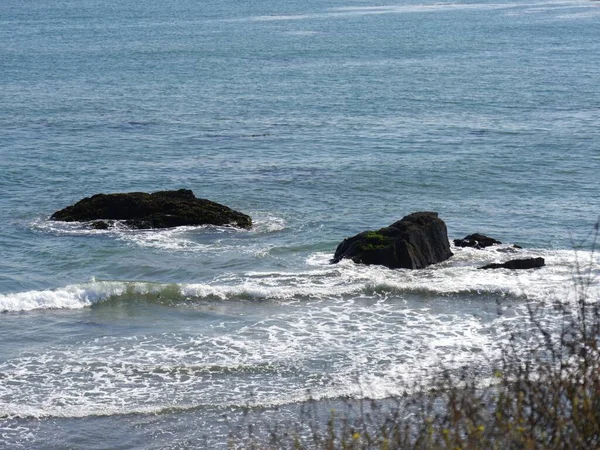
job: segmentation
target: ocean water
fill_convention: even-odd
[[[0,4],[0,420],[0,448],[168,449],[225,447],[230,428],[252,408],[252,420],[291,418],[310,396],[323,408],[343,399],[385,399],[439,367],[481,367],[492,362],[511,325],[526,313],[526,303],[571,296],[575,262],[590,266],[594,278],[591,295],[598,297],[599,256],[590,251],[589,235],[600,214],[600,3],[591,1],[505,0],[376,2],[364,0],[134,2],[3,0]],[[252,215],[256,226],[248,232],[222,227],[187,227],[164,230],[90,230],[82,225],[48,221],[53,212],[94,193],[175,189],[181,188]],[[329,262],[339,241],[361,231],[385,226],[414,211],[437,211],[447,224],[450,239],[481,231],[508,244],[483,251],[455,248],[453,259],[417,272]],[[525,247],[517,254],[546,258],[547,267],[522,273],[478,271],[477,266],[514,257],[507,249],[514,243]],[[497,316],[499,300],[510,313]]]

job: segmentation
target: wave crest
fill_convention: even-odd
[[[540,270],[521,271],[497,270],[493,271],[477,270],[480,265],[497,260],[509,259],[510,255],[489,251],[455,249],[457,254],[451,260],[419,271],[393,270],[376,266],[363,266],[347,261],[332,266],[327,262],[331,255],[325,253],[312,255],[307,260],[306,270],[294,272],[248,272],[240,275],[229,274],[207,283],[178,283],[166,284],[150,282],[108,281],[93,281],[53,289],[4,294],[0,294],[0,311],[4,312],[43,309],[79,309],[110,301],[144,300],[149,301],[185,301],[197,299],[228,300],[291,300],[336,298],[354,296],[377,297],[408,294],[431,295],[493,295],[544,299],[551,295],[566,295],[572,287],[574,251],[538,251],[530,256],[545,256],[548,265]],[[592,261],[592,271],[600,272],[600,259],[596,256]]]

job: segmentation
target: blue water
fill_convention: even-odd
[[[495,314],[499,298],[521,311],[525,303],[568,293],[575,257],[591,262],[593,272],[600,273],[599,257],[589,254],[589,240],[575,252],[600,215],[600,4],[592,1],[391,2],[385,5],[367,0],[260,1],[95,2],[90,0],[54,2],[4,0],[0,5],[0,316],[0,448],[213,448],[227,443],[223,413],[235,423],[246,404],[256,406],[255,415],[291,416],[310,395],[325,403],[343,398],[383,398],[401,391],[402,380],[412,379],[441,364],[476,365],[493,358],[504,321]],[[511,258],[511,253],[452,248],[456,256],[444,263],[418,272],[328,263],[339,241],[366,229],[379,228],[419,210],[438,211],[453,239],[478,231],[523,248],[521,255],[546,257],[546,268],[519,274],[477,271],[479,264]],[[256,226],[250,232],[209,226],[147,231],[88,230],[84,225],[47,221],[52,212],[98,192],[152,191],[181,188],[252,215]]]

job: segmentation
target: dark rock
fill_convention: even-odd
[[[504,263],[492,263],[478,268],[481,269],[492,269],[505,268],[515,270],[528,269],[540,267],[545,266],[545,260],[541,257],[536,258],[531,258],[510,260]]]
[[[98,194],[82,200],[71,206],[56,212],[51,216],[52,220],[71,222],[75,221],[118,220],[124,221],[126,226],[137,229],[164,228],[180,226],[213,225],[231,225],[242,228],[251,228],[252,222],[250,217],[220,204],[204,199],[197,199],[191,190],[182,189],[175,191],[161,191],[150,194],[141,192],[108,194]]]
[[[99,230],[104,230],[108,229],[110,225],[105,221],[99,220],[91,223],[91,227],[94,229]]]
[[[454,245],[458,247],[471,247],[480,249],[494,245],[503,244],[499,241],[494,239],[478,233],[477,233],[466,236],[466,237],[462,239],[454,239]]]
[[[345,239],[337,248],[332,262],[336,263],[345,258],[350,259],[356,263],[382,265],[392,268],[402,268],[417,269],[446,260],[452,256],[448,239],[446,225],[435,212],[418,212],[409,215],[388,227],[375,231],[365,231],[353,237]]]

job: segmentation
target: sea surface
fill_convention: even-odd
[[[243,418],[255,420],[289,418],[312,397],[323,410],[342,400],[386,399],[440,367],[480,368],[493,362],[512,325],[526,314],[527,304],[571,296],[576,263],[592,269],[592,296],[598,297],[599,256],[591,251],[590,235],[600,213],[600,2],[531,0],[416,1],[332,0],[191,1],[1,0],[0,13],[0,449],[170,449],[226,447],[231,426]],[[53,212],[95,193],[181,189],[252,215],[255,225],[251,231],[222,227],[188,227],[160,230],[91,230],[84,225],[48,221]],[[481,231],[506,244],[485,250],[454,248],[451,260],[416,272],[329,262],[338,243],[362,230],[384,227],[414,211],[437,211],[447,225],[450,239]],[[516,255],[546,258],[547,267],[518,273],[476,270],[483,264],[513,258],[512,243],[523,247]],[[497,315],[499,302],[508,313]]]

